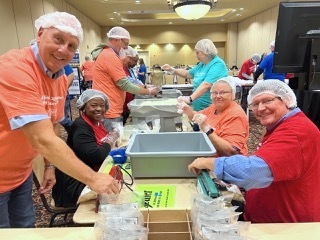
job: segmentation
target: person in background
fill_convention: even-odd
[[[183,113],[187,114],[188,118],[199,125],[201,130],[207,134],[217,152],[218,156],[228,156],[238,154],[248,155],[247,141],[249,136],[249,124],[245,113],[241,107],[233,100],[235,99],[236,87],[234,83],[226,78],[223,78],[213,83],[210,91],[212,100],[212,104],[205,109],[197,112],[193,111],[191,107],[185,103],[178,103],[178,109],[182,109]]]
[[[121,27],[114,27],[107,33],[108,39],[107,46],[103,48],[95,62],[93,72],[93,89],[99,90],[105,93],[108,97],[110,106],[110,110],[106,112],[103,123],[108,132],[115,126],[113,125],[122,125],[123,120],[122,119],[123,105],[125,101],[125,92],[129,92],[134,94],[149,95],[155,95],[158,89],[154,88],[145,88],[142,86],[137,86],[129,81],[123,69],[123,64],[119,56],[119,53],[122,48],[125,49],[129,46],[130,35],[128,31]]]
[[[121,57],[123,63],[123,67],[127,77],[131,83],[139,85],[144,85],[141,81],[137,79],[134,73],[133,67],[136,66],[137,62],[138,62],[139,58],[137,51],[135,50],[130,46],[129,45],[127,49],[122,49],[120,52],[120,59]],[[126,92],[126,96],[125,101],[123,107],[123,111],[122,115],[123,119],[123,125],[125,125],[130,114],[130,111],[127,105],[128,103],[134,99],[135,95],[129,92]]]
[[[264,52],[266,53],[262,53],[260,57],[260,60],[257,64],[257,68],[259,66],[262,61],[268,54],[269,53]]]
[[[71,127],[67,140],[68,146],[73,150],[77,157],[94,171],[98,171],[101,165],[109,153],[115,142],[119,136],[119,132],[115,131],[108,133],[104,127],[101,121],[105,112],[109,109],[109,104],[107,96],[98,90],[88,89],[82,93],[76,103],[77,107],[80,111],[80,117],[76,118]],[[71,207],[75,207],[78,199],[85,185],[79,181],[68,175],[56,168],[55,172],[57,181],[52,190],[52,196],[55,202],[55,207],[62,207],[66,208]]]
[[[151,84],[160,88],[162,87],[163,81],[164,71],[162,70],[160,65],[159,64],[155,64],[152,68],[151,75]]]
[[[248,97],[248,103],[255,116],[266,129],[266,133],[259,144],[257,150],[250,156],[236,155],[228,157],[210,158],[198,158],[188,166],[189,170],[197,173],[202,169],[213,171],[217,178],[237,185],[246,189],[245,199],[246,203],[244,216],[246,221],[254,223],[283,223],[306,222],[320,222],[319,190],[320,186],[319,178],[320,172],[320,132],[313,122],[298,108],[295,94],[286,83],[277,80],[259,81],[250,91]]]
[[[62,121],[60,123],[64,128],[67,133],[69,133],[70,128],[72,124],[70,100],[72,100],[74,97],[68,93],[66,97],[64,108],[64,117]],[[74,79],[74,73],[72,68],[69,64],[64,67],[64,70],[67,77],[68,87],[68,89],[71,85]]]
[[[146,83],[147,70],[143,59],[141,57],[138,61],[139,67],[138,72],[137,70],[138,78],[143,84],[147,84]]]
[[[194,67],[189,70],[181,69],[176,69],[167,64],[163,65],[162,69],[171,73],[179,76],[186,79],[193,79],[193,93],[189,96],[182,96],[178,98],[178,101],[182,101],[192,105],[192,106],[195,111],[199,111],[206,108],[211,105],[210,91],[212,84],[220,78],[228,76],[228,71],[226,66],[222,59],[221,60],[217,54],[218,52],[213,42],[209,39],[202,39],[196,43],[195,48],[196,56],[199,63]]]
[[[263,78],[265,80],[273,79],[277,79],[283,82],[284,82],[286,73],[274,73],[273,70],[273,63],[274,55],[275,41],[273,41],[270,43],[270,47],[271,53],[264,58],[259,65],[254,73],[254,83],[258,82],[257,81],[257,80],[262,73],[264,73]]]
[[[90,89],[92,88],[93,72],[92,74],[94,63],[94,62],[89,56],[85,56],[85,62],[81,65],[80,69],[80,73],[83,79],[84,85],[84,86],[83,90]]]
[[[238,75],[238,78],[245,80],[253,80],[253,76],[251,76],[254,71],[255,71],[257,63],[259,62],[261,58],[259,54],[253,54],[250,59],[247,59],[242,65]]]
[[[42,194],[51,190],[55,182],[54,165],[62,171],[87,185],[97,193],[119,193],[119,183],[108,174],[95,172],[76,157],[74,153],[58,135],[60,134],[60,122],[64,115],[64,103],[67,92],[67,80],[63,69],[72,59],[83,38],[83,31],[80,23],[76,17],[64,12],[53,12],[40,17],[34,22],[37,30],[36,44],[19,50],[12,50],[0,56],[0,140],[1,144],[0,151],[1,155],[0,168],[0,228],[23,228],[34,227],[35,217],[32,196],[32,161],[39,153],[43,156],[45,161],[44,178],[38,193]]]
[[[238,67],[235,65],[234,65],[229,69],[230,73],[229,75],[233,76],[234,77],[238,77],[239,71]]]

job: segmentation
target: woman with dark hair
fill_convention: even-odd
[[[74,152],[76,156],[91,168],[97,172],[103,162],[108,155],[116,140],[119,138],[119,131],[112,131],[108,133],[101,121],[105,113],[109,108],[109,102],[107,96],[103,93],[97,90],[87,89],[81,95],[77,101],[77,107],[81,113],[79,117],[72,124],[68,136],[67,143]],[[60,207],[72,207],[76,206],[77,201],[85,185],[77,180],[65,174],[56,168],[56,183],[51,192],[55,202],[55,206]]]
[[[143,59],[141,57],[138,61],[139,66],[138,73],[138,78],[144,85],[146,82],[146,78],[147,72],[145,64]]]

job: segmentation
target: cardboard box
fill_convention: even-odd
[[[144,218],[145,223],[145,227],[149,228],[148,240],[193,240],[192,233],[192,223],[190,218],[190,214],[189,210],[151,210],[153,211],[145,210],[147,211],[142,211]]]

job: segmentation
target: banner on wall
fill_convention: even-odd
[[[81,78],[79,69],[80,65],[80,61],[79,50],[77,50],[73,58],[70,63],[70,64],[72,67],[74,75],[74,78],[72,83],[68,90],[70,96],[71,95],[80,95],[81,93],[80,88]]]
[[[80,65],[80,59],[79,50],[77,49],[75,54],[72,60],[71,59],[70,65],[73,67],[79,67]]]
[[[81,94],[80,89],[80,75],[79,68],[77,67],[72,67],[74,75],[74,78],[72,83],[68,90],[70,96],[71,95],[79,95]]]

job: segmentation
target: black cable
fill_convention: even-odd
[[[124,180],[122,176],[121,183],[122,184],[123,184],[133,193],[137,196],[139,197],[139,195],[130,187],[133,185],[134,181],[132,175],[120,165],[117,165],[117,167],[124,171],[130,178],[131,180],[131,182],[129,183]],[[144,201],[145,206],[152,208],[154,208],[146,201]]]

